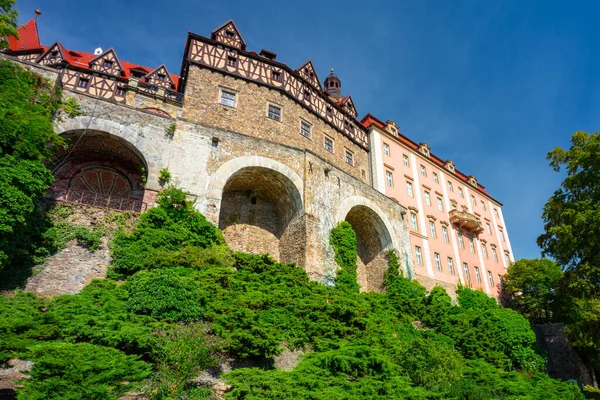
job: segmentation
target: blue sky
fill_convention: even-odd
[[[179,73],[187,30],[207,37],[213,28],[233,17],[250,50],[259,51],[263,48],[276,52],[279,60],[295,68],[311,58],[321,78],[333,67],[342,81],[342,93],[352,95],[360,115],[370,112],[382,119],[393,119],[404,133],[416,141],[429,143],[434,153],[445,159],[452,159],[461,171],[474,175],[501,202],[516,259],[538,257],[541,252],[534,241],[543,229],[541,214],[544,203],[561,182],[561,175],[552,171],[545,158],[548,151],[557,146],[568,146],[570,135],[577,130],[596,131],[600,123],[600,38],[597,24],[600,2],[584,1],[428,1],[424,0],[402,1],[219,1],[97,0],[92,2],[17,0],[20,22],[26,22],[37,8],[43,10],[38,25],[43,45],[59,40],[68,48],[91,52],[97,47],[114,48],[121,59],[152,67],[165,62],[171,72]]]

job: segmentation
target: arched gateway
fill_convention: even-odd
[[[336,220],[340,222],[345,220],[352,225],[357,237],[358,257],[357,261],[358,265],[358,282],[363,290],[374,291],[381,291],[384,274],[388,266],[386,254],[387,250],[396,247],[391,234],[392,230],[390,222],[381,209],[371,201],[363,197],[357,196],[352,196],[343,201],[338,210]]]
[[[247,156],[228,161],[219,168],[210,186],[208,194],[209,200],[219,205],[218,216],[218,223],[231,249],[256,253],[268,253],[280,262],[295,262],[304,266],[306,239],[306,230],[304,218],[303,195],[303,183],[301,178],[287,166],[274,160],[257,156]]]

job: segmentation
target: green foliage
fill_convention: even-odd
[[[150,374],[150,366],[141,361],[135,356],[128,356],[115,349],[84,343],[77,344],[59,343],[45,343],[33,347],[30,356],[35,363],[30,378],[23,380],[24,388],[18,390],[18,399],[39,399],[58,398],[68,400],[91,399],[116,399],[127,390],[131,388],[131,383],[140,381]]]
[[[9,61],[0,60],[0,194],[0,271],[8,265],[14,266],[29,265],[43,229],[39,208],[34,201],[52,185],[54,177],[44,164],[62,143],[61,138],[54,133],[52,119],[61,104],[61,92],[41,77]],[[12,19],[10,9],[12,2],[0,2],[0,39]]]
[[[159,367],[150,392],[153,399],[188,398],[196,398],[195,395],[201,398],[209,398],[210,392],[202,391],[194,394],[197,385],[190,380],[200,375],[203,370],[217,366],[222,358],[220,351],[223,346],[222,340],[214,335],[210,326],[203,323],[180,324],[167,331],[158,331],[154,333],[157,338],[153,357]]]
[[[506,294],[504,301],[505,305],[518,311],[533,323],[546,323],[551,322],[562,313],[559,309],[564,308],[571,309],[570,305],[564,304],[566,300],[563,295],[558,289],[559,282],[563,277],[563,273],[559,265],[549,259],[522,259],[511,264],[507,272],[503,277],[504,281],[503,288]]]
[[[384,288],[386,289],[391,305],[400,312],[418,318],[423,317],[425,294],[425,288],[418,283],[403,276],[398,260],[397,256],[392,249],[387,253],[388,261],[388,268],[384,275]]]
[[[203,313],[201,302],[202,298],[197,285],[189,278],[177,275],[175,271],[169,269],[152,271],[140,271],[127,281],[126,288],[130,294],[127,303],[129,311],[136,314],[149,315],[154,318],[170,321],[191,321],[198,320]]]
[[[9,36],[18,37],[17,26],[17,19],[18,15],[17,11],[13,7],[16,0],[0,0],[0,50],[8,47],[8,41],[7,39]]]
[[[172,139],[174,136],[177,127],[175,123],[172,124],[165,128],[165,136]]]
[[[489,296],[480,290],[474,290],[460,284],[457,290],[458,300],[459,305],[462,309],[469,310],[469,309],[476,310],[484,310],[497,309],[498,305],[495,299]]]
[[[72,97],[67,97],[63,102],[61,106],[61,108],[69,117],[74,118],[78,116],[84,115],[84,113],[76,99]]]
[[[183,248],[188,247],[206,248],[216,245],[224,244],[224,240],[220,231],[193,208],[193,203],[187,201],[185,193],[179,189],[168,187],[158,195],[157,203],[161,206],[151,209],[139,217],[138,223],[132,234],[121,232],[114,236],[112,249],[113,257],[112,276],[124,276],[132,274],[140,270],[146,270],[156,268],[162,258],[169,257],[176,257],[181,254]]]
[[[348,222],[344,221],[331,230],[330,243],[335,251],[335,260],[340,268],[337,272],[335,280],[335,285],[341,290],[350,293],[358,293],[360,288],[357,282],[357,246],[356,235],[351,225]]]
[[[164,168],[160,170],[160,174],[159,179],[163,185],[164,184],[170,183],[171,179],[171,173],[165,168]]]

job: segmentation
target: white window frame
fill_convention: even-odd
[[[283,118],[283,107],[275,103],[267,102],[266,113],[267,118],[274,121],[278,122],[282,122]],[[270,109],[271,107],[275,108],[279,110],[279,114],[278,118],[272,118],[271,115],[272,114]],[[278,115],[274,113],[273,113],[273,115]]]
[[[486,227],[489,235],[492,236],[493,236],[493,233],[492,232],[490,223],[487,223],[486,221]]]
[[[433,180],[435,183],[439,183],[439,178],[437,173],[435,172],[433,172]]]
[[[438,210],[442,212],[444,211],[443,202],[442,198],[438,197],[437,198],[437,202]]]
[[[455,272],[453,263],[453,259],[451,257],[447,257],[447,261],[449,269],[449,271],[451,275],[455,275]]]
[[[420,166],[420,170],[421,176],[426,177],[427,175],[427,171],[425,166],[421,164]]]
[[[312,124],[309,122],[301,118],[300,120],[300,124],[299,131],[302,136],[307,138],[310,139],[311,139],[312,135]],[[305,127],[307,127],[308,135],[304,134]]]
[[[499,262],[497,252],[496,247],[493,246],[492,248],[492,252],[493,256],[495,262],[497,263]]]
[[[489,259],[487,248],[487,247],[485,243],[481,243],[482,247],[482,252],[485,259]]]
[[[448,230],[446,226],[442,226],[442,230],[443,238],[445,243],[449,243],[449,235]]]
[[[434,254],[434,258],[436,266],[436,269],[441,272],[442,270],[442,268],[440,254],[436,252]]]
[[[416,257],[417,265],[423,265],[422,251],[420,246],[415,246],[415,253]]]
[[[403,155],[403,162],[404,166],[409,167],[410,165],[410,163],[408,155],[404,154]]]
[[[450,192],[454,192],[453,183],[450,181],[448,181],[448,188]]]
[[[437,235],[435,226],[435,222],[430,220],[429,223],[430,232],[430,236],[433,238],[437,238]]]
[[[471,195],[471,199],[472,205],[475,205],[476,207],[476,200],[474,195]]]
[[[383,149],[384,153],[386,156],[390,156],[391,152],[390,153],[390,148],[389,144],[388,144],[384,142],[383,145]]]
[[[414,193],[413,186],[412,182],[408,181],[406,181],[407,196],[408,195],[410,197],[414,197]]]
[[[393,178],[393,174],[391,171],[387,170],[386,171],[386,182],[389,187],[394,187]]]
[[[334,153],[335,151],[335,140],[330,137],[326,135],[325,134],[323,143],[324,147],[325,150],[331,153]],[[331,143],[331,150],[327,148],[327,141],[328,139]]]
[[[426,190],[424,192],[424,196],[426,205],[431,206],[431,199],[430,192]]]
[[[473,238],[471,237],[468,238],[471,253],[476,253],[476,251]]]
[[[485,212],[486,208],[485,203],[482,199],[480,202],[481,206],[481,207]]]
[[[470,281],[470,273],[468,268],[468,264],[465,262],[463,262],[463,269],[465,273],[465,276],[466,280]]]
[[[462,188],[463,187],[458,187],[458,192],[460,197],[463,198],[464,198],[464,192]]]
[[[481,283],[481,278],[479,268],[478,266],[473,266],[474,269],[476,280],[479,283]]]
[[[488,281],[490,285],[490,287],[494,287],[495,286],[494,283],[493,276],[491,272],[492,271],[487,271],[488,277]]]
[[[411,225],[413,229],[413,230],[417,231],[418,229],[418,221],[417,216],[415,213],[411,212],[410,215]]]
[[[499,229],[500,236],[503,242],[507,241],[505,239],[505,237],[503,229]]]
[[[354,160],[354,153],[348,149],[346,147],[345,151],[344,156],[345,154],[345,160],[346,164],[353,166],[354,166],[355,161]],[[351,157],[348,157],[349,156]]]

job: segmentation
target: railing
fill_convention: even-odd
[[[451,223],[456,224],[460,227],[476,233],[479,233],[483,231],[483,228],[480,220],[474,215],[467,212],[456,210],[451,210],[449,213],[449,218]]]
[[[149,94],[155,96],[163,97],[168,100],[175,102],[182,103],[184,99],[183,94],[169,89],[166,89],[157,85],[150,84],[141,82],[138,81],[135,86],[130,84],[130,87],[137,87],[139,92]]]
[[[45,195],[45,198],[57,201],[79,204],[83,204],[94,207],[107,208],[123,211],[132,211],[137,213],[146,211],[147,207],[147,203],[133,198],[127,198],[111,196],[107,196],[92,192],[78,190],[70,188],[66,189],[54,188]]]

